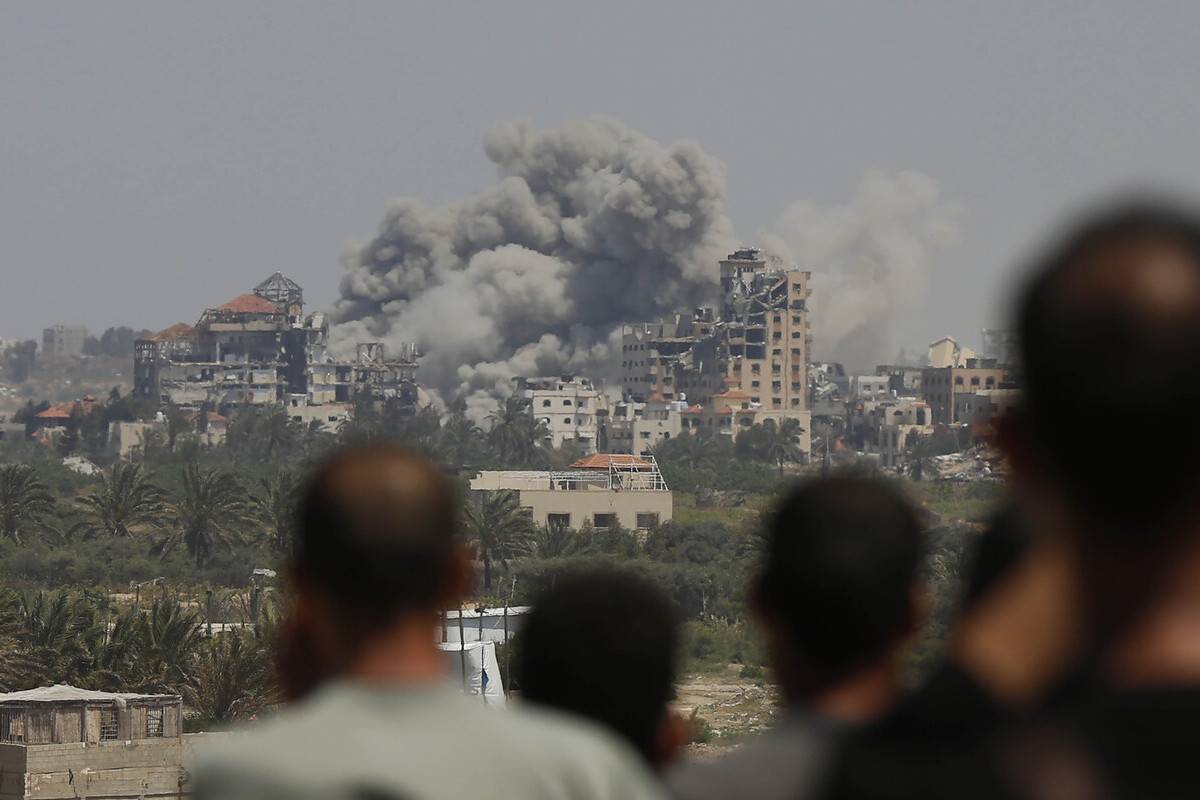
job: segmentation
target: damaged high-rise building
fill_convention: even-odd
[[[678,314],[655,322],[623,325],[622,333],[621,374],[624,393],[640,401],[653,396],[707,406],[714,396],[735,388],[746,395],[746,410],[761,411],[766,418],[806,417],[808,406],[808,355],[811,342],[808,308],[810,273],[768,261],[758,249],[748,248],[736,251],[720,262],[720,300],[717,308],[699,308],[691,316]]]
[[[302,421],[333,419],[334,415],[304,413],[303,408],[348,403],[363,392],[379,400],[396,398],[416,406],[421,394],[416,383],[417,353],[413,346],[405,346],[395,353],[387,353],[379,342],[360,343],[355,361],[336,361],[327,353],[328,323],[323,312],[304,313],[303,291],[298,284],[277,271],[254,288],[222,305],[204,310],[195,326],[179,323],[135,344],[134,394],[185,407],[224,409],[237,406],[281,404]]]

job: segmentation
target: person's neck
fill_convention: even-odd
[[[1177,557],[1169,575],[1165,576],[1159,596],[1131,629],[1109,651],[1105,666],[1108,679],[1114,685],[1127,687],[1177,685],[1185,684],[1200,685],[1200,544]]]
[[[878,718],[891,706],[896,696],[898,687],[898,671],[892,659],[885,659],[863,669],[815,694],[792,703],[793,707],[806,709],[822,717],[849,724],[863,724]]]
[[[441,682],[445,676],[442,657],[436,645],[436,624],[432,617],[428,620],[417,614],[397,622],[362,645],[343,670],[342,677],[351,682],[376,686],[433,685]]]

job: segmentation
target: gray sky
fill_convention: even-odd
[[[313,305],[334,299],[343,248],[373,235],[389,198],[410,194],[431,203],[454,201],[494,181],[480,142],[489,127],[518,117],[549,127],[574,117],[607,113],[661,141],[692,138],[727,165],[729,213],[748,242],[792,201],[845,202],[866,169],[917,169],[937,179],[945,197],[964,206],[961,243],[940,255],[931,290],[903,323],[898,346],[951,332],[972,343],[1002,301],[1013,265],[1050,223],[1096,192],[1129,185],[1191,188],[1200,176],[1194,141],[1200,132],[1198,6],[1182,3],[770,3],[510,3],[2,3],[0,15],[0,336],[30,336],[54,321],[161,328],[238,294],[277,268],[300,280]]]

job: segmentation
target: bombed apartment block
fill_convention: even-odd
[[[190,795],[187,754],[182,733],[181,698],[177,695],[136,694],[89,691],[63,684],[0,694],[0,798],[55,800],[59,798],[121,798],[182,797]]]
[[[159,403],[221,410],[242,406],[284,405],[292,409],[336,403],[349,403],[362,393],[381,400],[393,397],[418,401],[416,381],[417,355],[414,347],[404,346],[395,354],[387,353],[382,343],[361,343],[354,361],[335,360],[328,354],[328,322],[323,312],[305,314],[302,288],[277,271],[248,293],[203,311],[195,326],[179,323],[135,344],[134,391],[137,396],[156,399]]]
[[[656,322],[624,325],[622,331],[621,375],[623,391],[636,400],[645,400],[655,393],[668,402],[686,396],[689,403],[703,405],[733,384],[747,394],[752,407],[799,416],[808,409],[808,358],[811,341],[808,307],[810,274],[767,259],[758,249],[746,248],[732,253],[720,263],[720,296],[717,308],[699,308],[691,315],[675,315]]]
[[[595,387],[589,379],[571,375],[563,375],[556,377],[535,377],[519,379],[517,390],[528,401],[533,418],[546,424],[547,436],[539,443],[557,449],[567,442],[575,442],[586,456],[596,452],[602,423],[608,412],[607,397]]]

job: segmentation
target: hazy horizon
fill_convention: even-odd
[[[967,8],[960,4],[776,4],[706,10],[689,4],[610,4],[578,8],[536,3],[411,8],[388,4],[255,3],[195,7],[119,2],[98,6],[9,5],[0,10],[0,94],[8,111],[0,164],[0,237],[4,265],[0,337],[34,337],[55,322],[157,329],[196,317],[279,269],[303,285],[311,308],[334,302],[344,252],[373,238],[391,200],[408,195],[432,207],[461,202],[497,181],[482,143],[490,130],[518,119],[542,130],[603,114],[665,146],[689,139],[725,166],[725,208],[739,241],[753,245],[791,225],[838,218],[868,175],[914,173],[930,178],[939,202],[955,207],[953,241],[930,251],[920,266],[929,288],[898,303],[893,344],[918,347],[945,333],[974,344],[981,326],[995,323],[1014,266],[1046,229],[1098,193],[1122,187],[1191,189],[1200,173],[1189,147],[1200,113],[1189,92],[1200,62],[1189,33],[1200,12],[1182,4],[1155,4],[1153,14],[1127,6],[1010,4]]]

